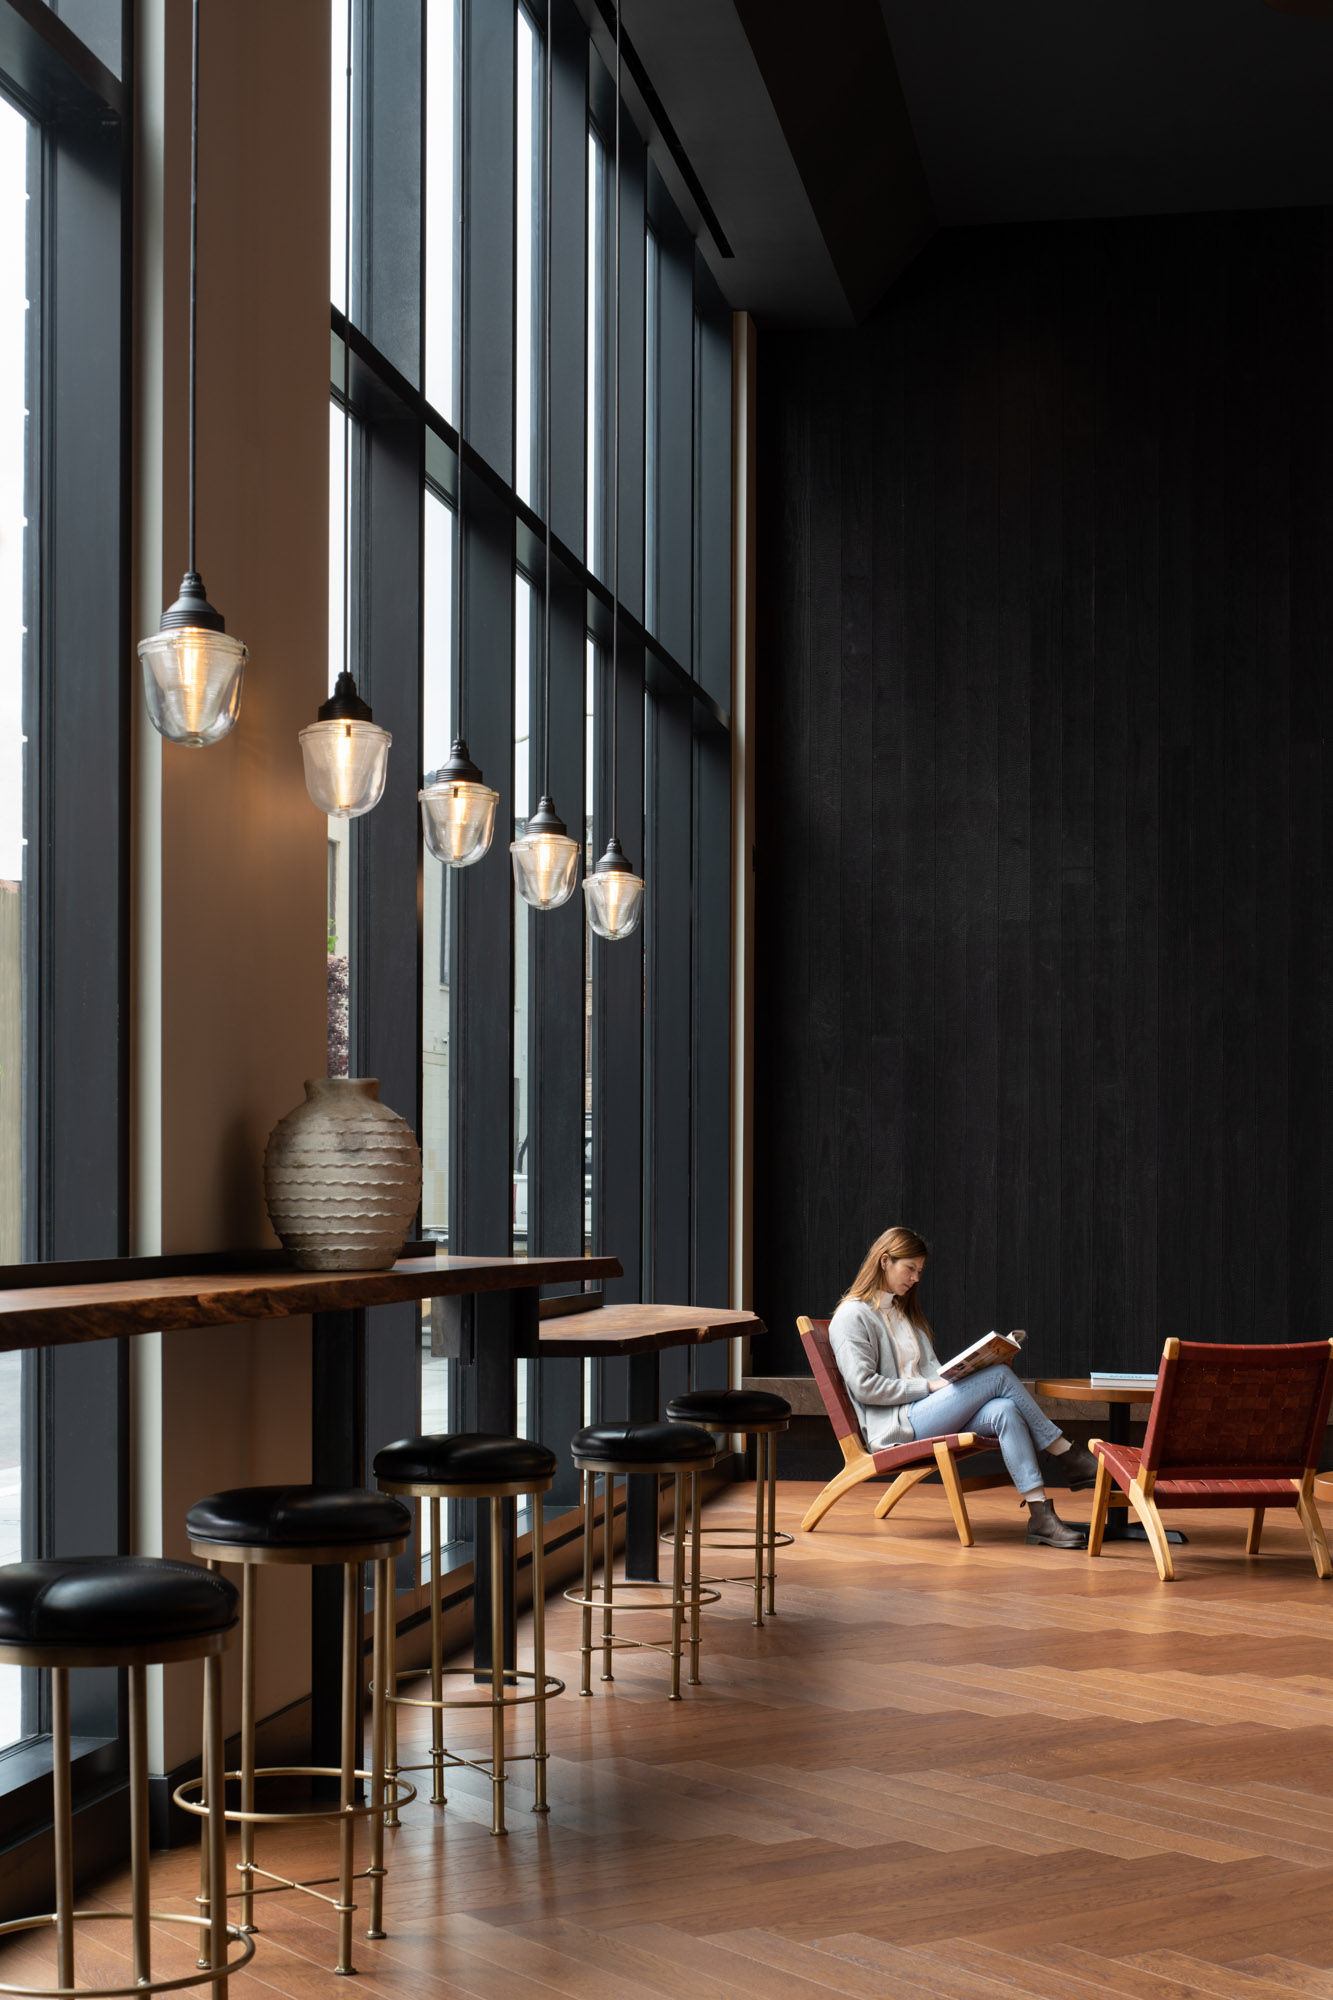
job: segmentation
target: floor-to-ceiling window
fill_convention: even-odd
[[[387,795],[373,813],[331,835],[330,958],[346,958],[348,1064],[382,1077],[382,1095],[416,1124],[423,1148],[422,1232],[458,1252],[612,1250],[625,1266],[621,1296],[726,1296],[726,1092],[715,1087],[728,1021],[728,693],[716,663],[730,654],[729,603],[709,589],[707,550],[730,541],[730,404],[706,366],[698,328],[729,353],[730,318],[657,171],[668,140],[621,112],[620,258],[615,255],[617,103],[607,41],[565,0],[407,0],[390,10],[351,0],[351,289],[342,282],[348,0],[333,0],[332,298],[331,673],[350,604],[349,657],[360,688],[394,736]],[[547,785],[591,867],[613,829],[648,882],[644,927],[617,945],[590,937],[580,891],[556,912],[535,913],[514,894],[508,851]],[[415,795],[460,734],[500,798],[492,852],[467,870],[448,871],[422,849]],[[570,1433],[584,1415],[622,1407],[623,1369],[589,1363],[574,1388],[536,1364],[522,1364],[519,1425],[566,1455]],[[403,1429],[467,1423],[470,1376],[455,1334],[432,1337],[429,1314],[415,1320],[420,1363],[411,1406],[400,1374],[394,1407]],[[350,341],[351,576],[342,577],[342,352]],[[465,1551],[469,1509],[445,1510],[450,1550]]]

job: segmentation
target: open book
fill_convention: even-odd
[[[973,1373],[996,1364],[1011,1365],[1019,1353],[1027,1333],[1020,1328],[1003,1335],[993,1331],[979,1339],[941,1367],[940,1377],[951,1383],[958,1383]]]

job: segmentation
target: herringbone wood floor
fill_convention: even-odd
[[[871,1519],[877,1488],[856,1492],[780,1559],[779,1617],[758,1633],[744,1593],[731,1590],[707,1620],[706,1685],[668,1705],[660,1657],[619,1654],[615,1689],[551,1704],[550,1819],[530,1814],[530,1767],[519,1766],[510,1788],[508,1840],[491,1839],[483,1781],[455,1772],[446,1811],[417,1802],[391,1840],[386,1943],[356,1942],[361,1992],[404,2000],[661,2000],[858,1997],[875,2000],[1275,2000],[1282,1994],[1333,2000],[1333,1585],[1317,1582],[1294,1518],[1269,1517],[1264,1556],[1245,1559],[1241,1515],[1193,1516],[1174,1586],[1159,1586],[1146,1548],[1119,1544],[1100,1560],[1026,1547],[1012,1495],[975,1495],[976,1548],[958,1549],[941,1497],[915,1496],[882,1526]],[[305,1897],[266,1897],[254,1966],[231,1985],[238,2000],[347,2000],[332,1968],[331,1911]],[[80,1934],[80,1978],[128,1983],[125,1926]],[[192,1907],[196,1857],[178,1852],[155,1860],[154,1907]],[[328,1873],[328,1847],[276,1836],[259,1858],[296,1872]],[[557,1600],[551,1617],[556,1669],[577,1687],[576,1614]],[[26,1943],[0,1955],[0,1979],[49,1977],[49,1962]],[[161,1928],[161,1972],[185,1970],[192,1957]],[[813,1488],[782,1490],[782,1522],[793,1531]],[[711,1511],[744,1513],[744,1488]]]

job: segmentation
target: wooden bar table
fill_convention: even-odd
[[[0,1352],[312,1314],[312,1480],[356,1487],[366,1482],[365,1395],[365,1309],[379,1305],[465,1295],[475,1300],[477,1429],[509,1435],[517,1428],[516,1359],[536,1341],[541,1286],[621,1276],[615,1257],[486,1257],[437,1254],[429,1243],[411,1243],[391,1269],[373,1272],[310,1272],[294,1269],[280,1252],[213,1253],[185,1256],[0,1267]],[[341,1580],[316,1570],[312,1617],[312,1761],[337,1764]],[[474,1640],[478,1665],[490,1667],[489,1549],[478,1548],[474,1571]],[[514,1658],[514,1522],[512,1502],[507,1509],[505,1552],[506,1659]]]
[[[611,1304],[588,1310],[566,1310],[569,1300],[544,1301],[537,1340],[530,1351],[540,1356],[629,1357],[629,1421],[657,1421],[661,1414],[660,1357],[663,1350],[766,1332],[763,1322],[750,1311],[669,1304]],[[658,1580],[658,1481],[650,1476],[629,1475],[626,1484],[626,1576],[641,1581]]]

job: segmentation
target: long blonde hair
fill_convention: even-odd
[[[876,1306],[884,1291],[882,1263],[886,1257],[891,1260],[916,1259],[925,1260],[929,1253],[926,1241],[909,1227],[895,1226],[885,1231],[873,1242],[844,1298],[864,1301]],[[930,1338],[932,1329],[919,1304],[919,1284],[912,1288],[905,1299],[898,1300],[898,1309],[915,1329]]]

